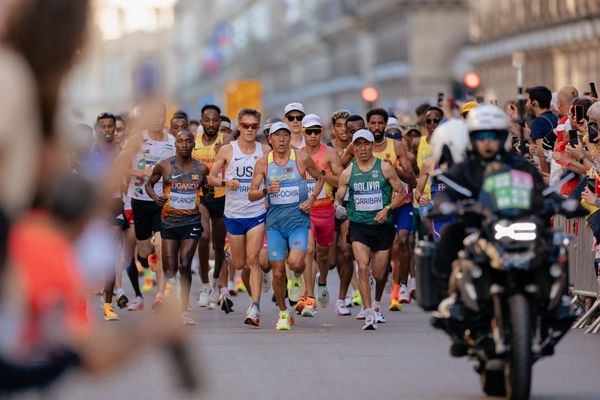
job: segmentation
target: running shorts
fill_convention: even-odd
[[[353,242],[359,242],[366,245],[373,251],[381,251],[390,249],[394,241],[396,232],[394,224],[380,224],[376,225],[356,223],[357,222],[350,221],[349,229],[347,237],[347,241],[350,245]]]
[[[224,218],[225,197],[222,197],[209,200],[205,200],[203,196],[201,199],[201,203],[206,206],[209,212],[210,218]]]
[[[275,230],[267,230],[266,232],[269,256],[269,261],[285,261],[288,250],[299,249],[306,252],[308,239],[308,228],[300,227],[291,230],[287,230],[283,232]]]
[[[318,209],[310,211],[311,228],[317,245],[323,247],[329,247],[333,245],[335,238],[335,210],[331,207]]]
[[[266,214],[257,217],[249,218],[232,218],[224,217],[224,222],[227,232],[231,235],[245,235],[249,231],[255,227],[259,225],[264,223],[266,219]]]
[[[405,230],[411,232],[413,227],[413,205],[409,203],[402,206],[394,210],[395,223],[397,233],[401,230]]]
[[[161,221],[161,215],[162,207],[157,204],[153,201],[148,201],[132,199],[132,209],[134,220],[135,235],[137,240],[147,240],[151,238],[153,232],[160,232],[162,228]]]
[[[168,228],[162,228],[161,235],[163,240],[172,240],[181,241],[190,239],[195,240],[199,240],[203,231],[202,224],[198,222],[198,223]]]

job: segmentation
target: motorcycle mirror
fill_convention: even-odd
[[[577,175],[576,174],[572,172],[568,172],[567,174],[562,177],[559,181],[548,187],[542,191],[542,197],[546,197],[553,193],[558,192],[563,185],[573,179],[577,177]]]

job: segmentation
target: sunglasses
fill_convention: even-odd
[[[291,122],[295,120],[298,121],[302,121],[302,120],[304,117],[304,115],[289,115],[291,116],[286,116],[286,119]]]
[[[304,130],[307,135],[318,135],[322,133],[322,129],[320,128],[309,128]]]
[[[428,124],[440,124],[438,123],[442,120],[441,119],[435,118],[433,119],[427,119],[424,121]]]
[[[241,126],[243,129],[248,130],[252,129],[253,130],[257,130],[260,126],[260,124],[256,123],[240,123],[239,126]]]
[[[499,139],[498,134],[495,132],[487,131],[484,131],[480,132],[475,132],[473,135],[474,140],[479,141],[485,141],[483,140],[494,141]]]

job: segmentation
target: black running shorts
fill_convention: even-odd
[[[148,201],[133,199],[131,202],[134,219],[134,226],[136,238],[138,240],[149,240],[152,236],[153,232],[161,232],[161,215],[162,207],[157,204],[153,201]]]
[[[359,242],[364,244],[370,248],[373,252],[386,250],[390,249],[394,241],[396,233],[395,226],[392,224],[379,224],[377,225],[363,224],[350,221],[347,241],[350,245],[353,242]]]

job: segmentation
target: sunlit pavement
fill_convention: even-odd
[[[415,304],[407,305],[401,313],[384,312],[388,322],[380,325],[377,331],[361,331],[362,321],[336,315],[332,304],[326,309],[320,309],[315,318],[297,317],[297,322],[290,332],[279,332],[274,329],[277,313],[268,293],[262,301],[262,326],[258,329],[243,325],[242,319],[249,302],[245,294],[234,297],[235,311],[227,316],[220,310],[201,310],[195,304],[192,314],[198,325],[187,329],[191,355],[202,369],[204,384],[200,393],[188,396],[177,388],[176,370],[165,351],[148,351],[113,373],[94,378],[78,374],[71,374],[52,390],[51,395],[58,399],[99,400],[204,398],[209,399],[369,399],[483,399],[478,376],[473,371],[473,364],[465,359],[453,359],[448,354],[449,338],[429,326],[429,316]],[[535,364],[532,399],[600,399],[600,335],[586,335],[581,331],[572,331],[557,348],[556,355]],[[137,316],[121,310],[122,323]],[[332,297],[337,294],[337,277],[331,278]]]

